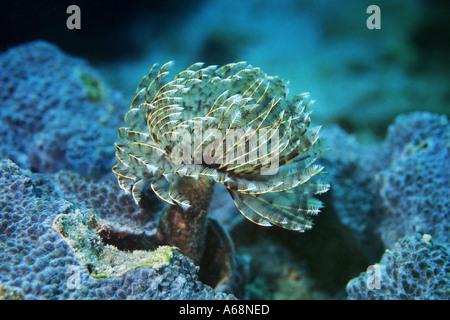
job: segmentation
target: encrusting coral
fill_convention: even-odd
[[[143,266],[151,266],[157,268],[161,266],[168,265],[172,257],[173,248],[165,246],[160,247],[154,251],[139,250],[127,251],[123,251],[114,246],[106,244],[99,234],[99,230],[104,227],[93,213],[81,213],[78,209],[75,213],[63,214],[57,216],[53,223],[53,228],[59,232],[67,241],[81,261],[87,266],[92,277],[97,278],[105,278],[117,275],[122,275],[127,271]]]
[[[64,169],[90,176],[100,177],[109,172],[114,160],[114,151],[115,131],[122,121],[117,110],[126,110],[127,104],[121,93],[107,87],[99,73],[83,60],[69,56],[53,44],[43,41],[37,40],[14,47],[0,54],[0,135],[2,139],[0,146],[0,157],[10,159],[23,168],[42,173],[54,173]]]
[[[442,300],[449,298],[450,290],[450,271],[449,248],[447,243],[439,244],[434,242],[431,236],[427,234],[415,233],[398,240],[392,250],[387,249],[383,255],[380,262],[350,281],[347,286],[348,299],[353,300]]]
[[[132,194],[137,204],[141,204],[150,188],[163,200],[171,205],[161,219],[159,234],[161,241],[173,245],[181,246],[181,251],[197,261],[202,255],[203,248],[202,239],[205,230],[207,209],[210,201],[214,182],[224,184],[236,205],[243,215],[258,225],[267,226],[274,225],[293,230],[304,231],[312,227],[312,216],[319,212],[322,203],[311,195],[325,193],[329,188],[328,184],[316,179],[323,167],[314,163],[316,156],[324,150],[319,149],[318,127],[310,128],[311,121],[309,108],[312,103],[307,94],[298,94],[288,99],[287,83],[275,77],[269,76],[243,61],[219,67],[215,66],[203,67],[201,63],[197,63],[178,74],[171,81],[167,81],[171,62],[159,68],[154,65],[138,87],[130,108],[125,117],[126,126],[118,129],[120,141],[116,145],[117,164],[112,168],[122,189]]]
[[[233,299],[233,296],[217,292],[202,283],[197,276],[199,270],[189,259],[167,247],[145,249],[113,248],[101,231],[119,220],[110,212],[102,211],[76,201],[72,204],[68,200],[72,191],[55,187],[59,183],[56,177],[32,172],[21,168],[9,160],[0,160],[0,167],[0,267],[0,299],[23,299],[27,300],[58,299],[80,300],[85,299],[127,299],[152,300]],[[120,221],[126,224],[133,219],[125,214]],[[74,175],[74,179],[81,185],[86,182]],[[110,188],[107,184],[92,182],[100,187]],[[121,199],[109,200],[109,204],[113,206]]]

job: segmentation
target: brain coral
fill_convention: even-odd
[[[168,81],[170,62],[158,69],[155,65],[142,80],[125,118],[126,127],[119,128],[119,137],[123,140],[116,144],[117,164],[113,169],[122,188],[133,195],[135,201],[139,204],[143,192],[149,187],[163,200],[172,205],[181,207],[186,210],[192,207],[194,199],[187,199],[179,187],[186,184],[187,178],[197,179],[208,189],[208,181],[221,183],[226,187],[237,207],[245,217],[257,224],[265,226],[275,225],[294,230],[303,231],[312,227],[311,216],[317,213],[322,203],[311,196],[328,191],[329,185],[316,179],[323,167],[313,162],[320,152],[318,140],[318,127],[310,128],[309,108],[312,103],[306,94],[300,94],[287,99],[287,83],[275,77],[268,76],[259,69],[242,62],[219,67],[215,66],[204,67],[198,62]]]
[[[8,292],[14,292],[15,296],[27,299],[215,299],[232,298],[232,296],[217,293],[197,280],[197,268],[186,258],[176,253],[170,264],[160,268],[145,266],[128,271],[120,276],[114,276],[104,279],[95,279],[90,276],[87,267],[79,260],[72,249],[52,227],[56,215],[69,216],[76,212],[74,205],[64,199],[65,194],[56,187],[57,183],[51,176],[45,177],[40,174],[32,174],[27,170],[23,170],[9,160],[2,160],[0,164],[0,187],[2,191],[0,195],[0,288],[8,288]]]
[[[347,286],[348,298],[353,300],[366,299],[378,299],[382,300],[403,299],[450,299],[450,258],[448,252],[448,245],[443,245],[435,244],[430,235],[421,235],[417,233],[403,238],[396,243],[393,251],[387,250],[383,256],[379,264],[375,265],[374,271],[362,273],[360,276],[350,281]]]
[[[69,169],[88,175],[101,174],[110,170],[114,156],[114,128],[119,125],[121,118],[114,114],[114,110],[127,110],[120,94],[105,87],[96,71],[83,61],[66,55],[53,45],[42,41],[35,41],[10,49],[0,55],[0,84],[2,88],[0,95],[0,133],[4,139],[0,148],[0,156],[11,159],[20,165],[38,172],[56,172],[61,169]]]

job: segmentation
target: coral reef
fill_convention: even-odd
[[[204,244],[201,262],[194,262],[177,251],[161,245],[157,230],[167,217],[164,205],[150,188],[144,189],[140,206],[117,185],[117,176],[111,172],[117,128],[121,125],[128,106],[119,93],[109,88],[96,71],[85,62],[62,53],[55,45],[36,40],[0,54],[0,80],[3,89],[0,93],[0,190],[0,299],[232,299],[236,298],[279,299],[449,299],[449,171],[449,122],[446,116],[423,112],[400,115],[390,126],[385,141],[369,144],[363,137],[348,133],[338,126],[326,125],[320,132],[328,151],[319,155],[333,189],[319,197],[324,204],[323,213],[314,218],[315,227],[303,234],[276,228],[261,228],[242,217],[224,185],[216,183],[210,206],[210,189],[199,205],[200,194],[187,179],[175,185],[186,200],[210,213],[203,226]],[[368,120],[356,123],[367,110],[353,113],[346,121],[338,118],[354,105],[385,105],[371,122],[372,127],[382,128],[391,114],[400,112],[409,100],[400,101],[400,109],[385,111],[391,107],[383,89],[372,86],[373,96],[363,90],[349,100],[344,97],[333,106],[338,110],[329,116],[347,129],[364,127]],[[309,66],[324,77],[331,67],[345,69],[357,78],[372,72],[372,67],[346,56],[343,64],[324,65],[316,71],[317,60]],[[424,88],[435,85],[437,77],[422,89],[422,80],[407,90],[421,101]],[[414,57],[401,57],[402,51],[386,53],[392,59],[414,66]],[[327,94],[335,95],[342,87],[338,86],[314,95],[323,106]],[[307,71],[300,79],[293,77],[292,88],[310,80]],[[381,272],[379,290],[372,269],[360,274],[368,265]],[[396,102],[404,94],[393,87],[388,91]],[[440,101],[439,91],[446,88],[436,86],[432,101]],[[161,260],[151,258],[154,251],[166,251]],[[193,92],[203,85],[196,79]],[[198,75],[203,69],[199,66],[191,71]],[[418,103],[424,111],[428,109],[426,104]],[[186,213],[181,207],[174,215]],[[330,55],[343,48],[341,43]],[[355,80],[350,76],[344,84]],[[383,85],[392,85],[392,78]],[[406,80],[399,85],[406,87]]]
[[[379,160],[383,165],[383,169],[375,176],[377,195],[377,200],[380,223],[377,230],[386,247],[390,248],[398,239],[416,232],[430,234],[437,243],[449,243],[450,225],[450,124],[446,116],[441,116],[423,112],[399,116],[389,130],[385,148]]]
[[[96,72],[83,61],[65,55],[52,45],[41,41],[37,41],[14,48],[3,54],[0,59],[2,63],[1,78],[7,90],[2,92],[1,129],[5,139],[1,147],[1,156],[18,161],[21,167],[40,172],[32,174],[23,172],[11,162],[8,166],[27,177],[33,193],[4,188],[6,200],[2,202],[2,233],[22,228],[19,222],[12,225],[8,212],[16,212],[18,216],[26,214],[22,210],[36,213],[46,207],[52,207],[51,211],[43,210],[41,219],[31,215],[38,225],[44,220],[46,224],[42,226],[24,226],[34,240],[60,246],[59,250],[70,251],[53,232],[47,230],[51,221],[58,217],[54,225],[61,229],[60,223],[78,212],[92,212],[104,228],[100,231],[101,241],[97,238],[97,247],[91,242],[91,248],[109,248],[105,252],[114,253],[115,260],[131,261],[130,257],[151,250],[158,250],[154,240],[156,226],[162,205],[157,201],[151,201],[151,194],[147,198],[146,205],[140,208],[131,199],[121,192],[111,174],[105,174],[106,170],[110,171],[114,148],[110,130],[116,130],[114,111],[122,105],[121,95],[106,87]],[[42,272],[59,278],[53,280],[53,286],[44,286],[32,276],[28,282],[44,289],[31,292],[27,283],[24,295],[27,299],[36,298],[64,298],[76,296],[79,292],[73,294],[63,286],[60,293],[54,292],[58,282],[71,277],[67,270],[73,267],[80,271],[86,285],[82,297],[95,298],[95,285],[91,288],[89,272],[84,274],[83,265],[87,266],[92,276],[109,274],[111,282],[117,280],[115,274],[126,272],[112,267],[108,269],[102,258],[80,253],[72,241],[74,253],[59,253],[68,257],[69,261],[53,256],[52,252],[44,254],[34,253],[39,260],[48,262],[59,259],[60,268],[56,270],[50,267]],[[223,292],[236,285],[225,280],[234,279],[234,257],[229,257],[223,272],[229,276],[224,278],[210,268],[204,267],[203,278],[212,285],[219,285]],[[5,262],[2,266],[4,283],[15,283],[17,288],[22,288],[23,283],[13,271],[17,266]],[[213,265],[220,264],[221,259],[217,254],[221,246],[226,246],[226,236],[206,254]],[[7,242],[5,237],[2,246],[15,248],[18,243],[31,241],[19,233]],[[6,204],[16,191],[28,206]],[[177,254],[169,268],[183,274],[176,265],[185,258]],[[51,239],[47,241],[45,236],[31,234],[35,228],[51,234]],[[198,270],[185,264],[187,274],[191,273],[195,283]],[[33,142],[38,136],[43,147],[37,157],[37,149]],[[164,289],[159,298],[171,298],[173,294]],[[190,293],[189,288],[182,293],[178,298],[188,298]],[[6,262],[14,254],[7,250],[4,257]],[[150,298],[149,294],[142,291],[141,298]],[[68,156],[76,153],[80,161]],[[133,294],[120,296],[131,299]],[[212,232],[217,234],[217,228],[211,227]],[[84,232],[86,237],[95,233]],[[71,141],[77,142],[74,150]],[[106,295],[105,298],[114,298],[114,295]],[[50,152],[48,148],[55,148],[55,152]],[[132,255],[124,254],[131,249]],[[88,230],[79,227],[73,230]],[[146,265],[137,261],[135,265]],[[54,176],[47,173],[58,172]],[[29,259],[33,264],[33,255]],[[139,275],[135,280],[140,282]],[[107,270],[102,271],[100,265]],[[34,276],[42,277],[41,273]],[[14,184],[19,184],[20,178]]]
[[[398,239],[416,232],[431,234],[436,241],[441,243],[448,242],[449,226],[450,195],[448,185],[450,177],[449,147],[450,143],[449,124],[447,117],[423,112],[400,115],[389,128],[385,142],[369,145],[364,145],[338,127],[330,126],[321,130],[330,151],[322,155],[321,161],[327,166],[331,183],[335,186],[330,193],[330,198],[325,204],[338,215],[341,221],[360,234],[360,239],[366,243],[368,247],[376,241],[381,241],[383,248],[391,248]]]
[[[447,117],[422,112],[400,115],[389,128],[387,137],[385,142],[370,146],[363,145],[337,127],[329,127],[322,132],[330,146],[330,151],[323,155],[322,161],[329,169],[331,182],[334,186],[324,204],[336,213],[342,222],[351,228],[352,232],[356,234],[370,264],[375,263],[384,249],[394,250],[399,245],[395,243],[402,238],[416,233],[429,234],[435,243],[448,246],[450,201],[448,183],[450,179],[449,145],[450,147],[449,123]],[[370,296],[362,294],[351,294],[352,298],[396,298],[397,288],[393,282],[383,282],[384,290],[392,292],[391,296],[376,290],[371,291]],[[424,290],[409,291],[408,298],[428,299],[432,296],[437,299],[448,298],[449,293],[444,290],[441,295],[430,295]],[[409,251],[412,256],[415,250],[413,246],[404,246],[403,251]],[[440,275],[434,279],[438,284]]]
[[[158,268],[150,267],[144,262],[142,266],[126,272],[121,276],[113,276],[103,279],[96,279],[90,276],[89,269],[77,256],[75,252],[53,227],[53,222],[56,217],[69,217],[77,214],[75,207],[63,198],[68,194],[60,193],[55,186],[58,180],[48,174],[44,180],[41,174],[34,174],[20,168],[9,160],[2,160],[0,164],[0,184],[2,191],[0,198],[1,215],[0,234],[0,283],[3,288],[12,288],[25,299],[216,299],[233,298],[233,296],[217,293],[211,288],[200,283],[197,276],[198,270],[187,258],[174,252],[169,264]]]
[[[119,92],[107,89],[98,73],[82,60],[70,57],[61,52],[56,46],[43,41],[35,41],[11,49],[0,55],[0,75],[2,90],[0,94],[0,113],[1,133],[4,138],[0,147],[0,155],[4,158],[10,158],[22,167],[31,169],[38,172],[56,172],[62,169],[72,170],[90,176],[99,176],[110,170],[114,156],[114,124],[119,125],[121,118],[113,114],[118,110],[126,110],[126,104]]]
[[[448,251],[448,245],[441,245],[434,243],[431,236],[425,234],[421,235],[416,233],[416,234],[402,238],[395,245],[395,249],[386,251],[379,264],[375,265],[372,271],[364,272],[358,277],[349,282],[347,286],[348,298],[353,300],[358,299],[370,299],[385,300],[400,299],[404,300],[417,299],[448,299],[450,296],[450,259]]]

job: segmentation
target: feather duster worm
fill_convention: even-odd
[[[288,98],[287,83],[276,77],[268,76],[259,69],[241,61],[220,67],[214,66],[203,67],[201,63],[197,63],[176,75],[172,80],[168,80],[171,62],[159,68],[155,65],[140,83],[125,119],[126,126],[117,130],[121,141],[116,144],[117,164],[112,168],[122,189],[131,193],[138,205],[144,193],[150,189],[171,206],[163,218],[166,223],[175,223],[178,229],[172,240],[182,245],[188,240],[184,238],[182,226],[200,234],[204,232],[203,221],[211,198],[213,183],[221,183],[226,187],[237,207],[244,216],[258,225],[267,226],[275,225],[287,229],[303,231],[312,227],[312,216],[319,212],[322,203],[312,196],[328,191],[329,185],[317,178],[324,168],[314,161],[320,152],[319,127],[311,127],[310,108],[312,102],[307,94],[299,94]],[[162,227],[160,234],[161,238],[167,237],[169,227]],[[201,255],[202,244],[193,250],[192,256]]]

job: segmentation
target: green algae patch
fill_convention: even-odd
[[[91,276],[96,279],[103,279],[121,275],[127,271],[136,269],[140,267],[148,267],[159,268],[169,264],[173,255],[174,247],[162,246],[153,251],[140,250],[128,251],[120,250],[114,246],[104,243],[98,232],[103,226],[99,222],[94,214],[90,212],[83,213],[76,209],[75,213],[63,214],[57,216],[53,223],[53,228],[61,234],[74,251],[75,254],[80,261],[85,264]]]
[[[102,81],[100,80],[94,75],[88,71],[79,68],[78,72],[86,93],[89,99],[94,102],[103,102],[106,98],[106,92],[105,87]]]

